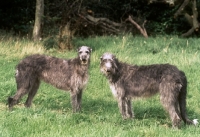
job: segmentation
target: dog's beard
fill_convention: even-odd
[[[87,65],[87,61],[86,60],[82,60],[81,63],[85,65]]]
[[[80,58],[81,62],[81,64],[86,65],[88,64],[88,61],[89,60],[85,59]]]
[[[112,75],[113,71],[112,73],[113,70],[109,70],[109,71],[105,68],[101,68],[101,72],[106,76],[108,77]]]

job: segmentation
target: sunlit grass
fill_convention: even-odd
[[[43,54],[45,52],[45,48],[43,47],[42,42],[35,43],[29,40],[25,39],[19,40],[21,39],[18,39],[16,40],[11,38],[7,40],[2,40],[1,42],[0,51],[0,55],[5,57],[6,58],[13,58],[18,57],[16,58],[21,58],[27,55],[39,53],[37,54]]]
[[[48,84],[42,83],[35,98],[34,98],[32,107],[28,109],[23,106],[26,97],[23,98],[18,105],[14,107],[13,111],[9,112],[6,105],[8,96],[13,95],[16,91],[16,86],[14,77],[15,71],[15,66],[24,56],[37,53],[52,55],[59,57],[73,58],[77,55],[76,50],[59,52],[54,49],[46,50],[43,46],[43,42],[35,43],[29,40],[12,37],[1,37],[0,48],[0,65],[1,63],[0,76],[0,136],[5,137],[41,137],[39,136],[56,137],[84,136],[91,137],[97,136],[114,137],[114,136],[121,137],[143,136],[150,137],[175,137],[179,136],[188,137],[198,137],[200,133],[199,127],[181,125],[183,129],[177,130],[171,128],[171,122],[167,114],[163,109],[159,101],[159,95],[149,99],[137,99],[133,101],[133,108],[135,115],[135,119],[131,120],[122,120],[116,102],[111,94],[107,80],[102,75],[99,70],[100,56],[105,52],[109,52],[114,53],[119,60],[132,64],[144,65],[162,63],[169,63],[175,65],[186,73],[188,79],[187,112],[189,118],[193,119],[195,118],[200,119],[200,92],[200,73],[199,69],[200,63],[200,39],[181,39],[175,36],[158,36],[154,38],[145,39],[141,37],[123,36],[104,37],[97,37],[84,39],[78,38],[74,38],[73,43],[76,47],[83,45],[87,45],[93,48],[92,53],[90,71],[89,70],[90,78],[88,84],[83,94],[82,109],[81,113],[73,114],[70,103],[70,96],[68,92],[62,91],[55,88]]]

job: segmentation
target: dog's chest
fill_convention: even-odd
[[[116,85],[114,84],[110,84],[110,88],[114,97],[117,97],[118,96],[117,89]]]

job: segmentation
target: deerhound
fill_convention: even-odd
[[[82,91],[87,83],[88,79],[88,70],[90,62],[90,54],[92,50],[92,49],[86,46],[83,46],[78,48],[78,57],[71,59],[68,60],[49,56],[36,54],[34,55],[29,56],[22,60],[16,67],[16,72],[15,76],[17,85],[17,90],[16,94],[12,97],[8,97],[8,105],[11,110],[13,106],[18,103],[18,102],[22,97],[23,96],[28,93],[28,97],[25,103],[25,107],[30,107],[33,99],[39,87],[40,83],[41,80],[54,86],[59,89],[64,90],[70,90],[72,108],[74,113],[75,112],[80,111],[81,107],[81,105]]]
[[[157,64],[145,66],[130,65],[125,63],[120,62],[113,54],[109,53],[104,53],[100,59],[100,70],[106,77],[109,81],[111,91],[118,102],[118,106],[120,110],[121,114],[124,119],[134,117],[131,106],[131,97],[149,97],[159,92],[160,94],[160,99],[161,103],[167,112],[168,112],[172,122],[173,127],[180,127],[181,118],[185,124],[192,124],[196,125],[198,123],[196,118],[193,121],[189,120],[186,114],[186,96],[187,80],[185,74],[181,71],[175,66],[168,64]]]

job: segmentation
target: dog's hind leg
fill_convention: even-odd
[[[25,103],[26,108],[27,107],[30,107],[32,103],[32,101],[37,92],[37,91],[39,87],[40,83],[39,79],[36,79],[32,86],[30,91],[29,91],[27,99]]]
[[[31,87],[30,80],[31,82],[31,76],[30,78],[31,74],[26,72],[31,72],[29,71],[22,72],[17,71],[16,76],[17,90],[16,94],[12,97],[8,97],[8,104],[10,111],[14,105],[18,103],[19,100],[26,94],[30,91]]]
[[[179,107],[178,100],[178,92],[175,87],[175,84],[174,83],[170,83],[164,82],[166,83],[161,83],[160,88],[160,100],[163,106],[167,112],[168,112],[172,122],[172,126],[176,128],[179,128],[181,123],[180,110],[179,112],[178,105]]]
[[[20,88],[16,91],[18,92],[12,97],[9,97],[8,100],[9,109],[11,110],[14,105],[18,103],[18,102],[24,95],[28,93],[28,89],[24,88]]]
[[[172,122],[172,126],[176,128],[180,128],[181,120],[180,114],[178,113],[176,108],[176,104],[172,103],[173,104],[166,106],[168,107],[164,107],[166,108],[168,112]]]

